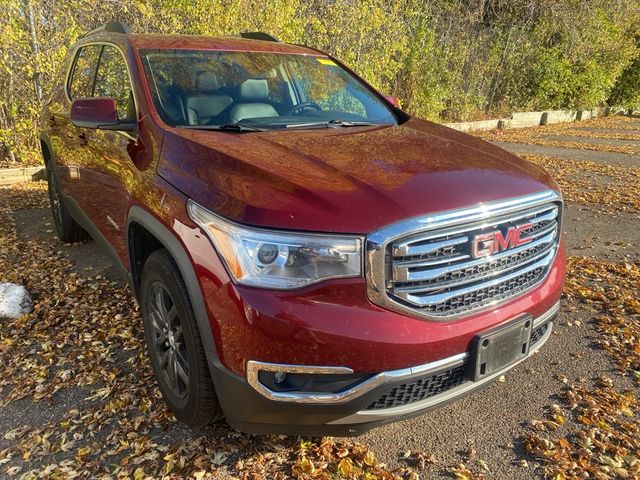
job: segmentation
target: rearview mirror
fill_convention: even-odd
[[[392,105],[397,108],[400,108],[400,103],[398,97],[389,95],[384,95],[384,98]]]
[[[71,107],[71,122],[78,127],[97,129],[123,131],[132,132],[136,130],[136,121],[121,121],[118,119],[116,102],[113,98],[99,97],[94,98],[81,98],[73,101]]]

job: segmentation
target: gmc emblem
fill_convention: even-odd
[[[521,238],[522,231],[532,227],[533,223],[529,223],[511,227],[507,231],[506,238],[499,230],[475,236],[472,241],[471,248],[471,254],[473,258],[485,257],[513,248],[526,244],[532,241],[531,237]]]

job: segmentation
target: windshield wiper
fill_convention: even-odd
[[[227,132],[261,132],[268,131],[268,129],[257,127],[243,123],[239,122],[220,125],[178,125],[177,128],[195,129],[204,130],[229,131]]]
[[[240,122],[218,125],[178,125],[177,128],[221,131],[236,132],[240,133],[245,132],[262,132],[274,129],[281,128],[291,129],[292,128],[329,128],[352,127],[369,126],[380,125],[375,123],[362,121],[330,120],[328,121],[317,121],[288,124],[271,124],[272,128],[263,128]]]
[[[372,122],[360,121],[356,121],[336,120],[330,120],[326,122],[329,126],[346,127],[352,127],[367,126],[378,125]]]
[[[295,128],[306,128],[311,127],[328,128],[351,127],[369,126],[380,125],[380,124],[370,122],[360,121],[332,120],[327,121],[319,121],[298,123],[288,124],[283,127],[288,129]]]

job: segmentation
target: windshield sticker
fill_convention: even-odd
[[[326,58],[317,58],[317,61],[322,64],[325,65],[333,66],[337,66],[337,65],[333,60]]]

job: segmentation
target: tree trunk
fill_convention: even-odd
[[[36,97],[40,103],[42,100],[42,93],[41,76],[39,62],[39,50],[36,33],[35,22],[32,4],[32,0],[23,0],[25,12],[27,16],[30,45],[33,56],[34,71],[33,80]]]

